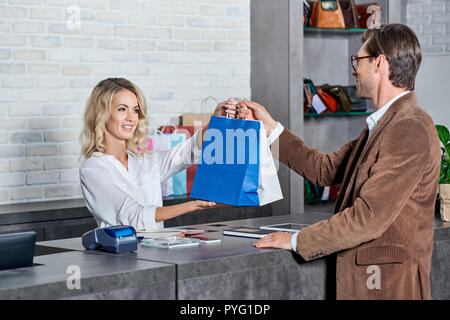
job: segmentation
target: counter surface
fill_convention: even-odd
[[[120,277],[120,270],[129,270],[131,274],[143,269],[149,268],[152,279],[159,279],[159,273],[168,271],[172,266],[175,289],[160,295],[177,299],[318,299],[333,298],[335,277],[332,266],[335,260],[335,255],[305,263],[298,255],[285,250],[271,249],[258,249],[252,246],[256,239],[222,235],[224,229],[234,226],[260,227],[264,225],[290,222],[310,225],[318,221],[329,218],[330,214],[312,213],[295,216],[277,216],[186,226],[191,228],[207,230],[207,236],[223,239],[219,244],[202,244],[198,247],[167,249],[152,248],[139,245],[137,251],[118,255],[99,250],[87,251],[82,247],[81,238],[74,238],[41,242],[37,243],[40,248],[64,250],[75,250],[68,253],[60,253],[35,257],[35,264],[46,258],[49,264],[54,259],[65,260],[65,255],[76,254],[91,257],[103,257],[104,261],[98,264],[97,272],[104,270],[113,277]],[[435,245],[433,255],[433,267],[431,277],[433,299],[450,299],[450,249],[449,224],[435,219]],[[160,298],[151,294],[141,277],[141,294],[142,298]],[[41,273],[42,282],[51,281],[44,274],[52,272],[51,268]],[[114,295],[90,294],[89,298],[108,298]],[[5,279],[3,272],[23,272],[18,270],[0,271],[0,283]],[[9,286],[18,287],[20,281],[12,279]],[[170,277],[166,276],[159,283],[171,283]],[[125,300],[130,296],[138,296],[134,293],[117,297]],[[112,292],[108,289],[98,288],[98,292]],[[4,292],[4,285],[0,284],[0,293]],[[116,263],[107,262],[107,258]],[[65,296],[59,298],[71,298]],[[124,268],[119,270],[114,268]]]
[[[0,271],[0,299],[117,299],[175,299],[175,265],[162,263],[102,255],[84,251],[68,251],[54,254],[38,256],[34,258],[34,266]],[[150,290],[140,290],[143,282]],[[76,281],[79,274],[79,286]]]

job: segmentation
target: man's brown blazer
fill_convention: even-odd
[[[298,252],[307,262],[337,252],[336,271],[336,299],[430,299],[430,275],[433,240],[434,211],[440,166],[440,146],[434,123],[428,114],[419,107],[415,94],[411,92],[394,102],[380,120],[368,140],[368,127],[364,129],[360,137],[330,154],[325,154],[306,145],[286,128],[280,136],[280,160],[312,183],[322,186],[339,185],[340,190],[334,214],[329,220],[319,222],[301,230],[298,236]]]

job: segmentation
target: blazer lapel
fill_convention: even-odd
[[[353,192],[353,186],[355,182],[357,173],[360,166],[363,161],[368,153],[372,148],[375,142],[378,138],[383,129],[389,124],[394,117],[397,112],[404,104],[404,102],[415,98],[415,94],[411,92],[402,97],[393,103],[386,112],[379,122],[364,146],[362,151],[357,160],[356,164],[353,166],[354,161],[349,162],[350,168],[352,171],[350,179],[347,185],[342,185],[345,189],[345,194],[341,203],[337,203],[335,211],[338,212],[345,208],[350,197]]]
[[[355,161],[359,161],[360,157],[359,156],[366,143],[368,135],[368,127],[366,127],[361,134],[349,160],[344,175],[343,181],[341,184],[340,189],[343,190],[343,189],[348,190],[349,182],[352,178],[354,174],[354,169],[356,166]],[[347,192],[340,192],[335,206],[335,214],[341,210],[341,206],[344,201],[343,201],[346,196]]]
[[[415,97],[415,94],[412,92],[410,92],[393,103],[389,108],[384,115],[380,120],[369,138],[361,154],[360,159],[357,164],[357,168],[359,166],[366,155],[370,150],[384,128],[388,125],[395,115],[404,104],[404,102],[409,100]]]

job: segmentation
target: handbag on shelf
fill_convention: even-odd
[[[365,100],[356,96],[356,86],[343,86],[343,88],[346,92],[351,102],[351,112],[365,112],[367,109],[367,104]]]
[[[318,93],[316,88],[311,79],[304,78],[304,84],[308,85],[309,91],[311,92],[312,96],[312,100],[311,104],[312,106],[311,110],[315,111],[311,113],[317,113],[319,114],[328,111],[327,107],[322,100],[318,94]]]
[[[380,19],[379,12],[381,11],[381,7],[378,3],[374,2],[372,3],[362,4],[356,5],[356,6],[360,28],[367,28],[372,25],[376,25],[381,22],[378,20]],[[372,11],[370,8],[372,6],[378,6],[377,11],[374,7]]]
[[[346,28],[359,28],[359,23],[358,14],[354,0],[339,0],[339,2],[344,17],[345,25]]]
[[[312,95],[312,99],[311,103],[312,107],[316,113],[324,113],[329,112],[333,113],[337,111],[338,104],[336,100],[330,95],[322,90],[320,87],[316,87],[312,81],[312,80],[305,78],[304,80],[304,84],[307,84]]]
[[[338,85],[324,85],[320,87],[323,88],[321,89],[329,94],[338,101],[340,107],[338,110],[341,112],[347,113],[351,112],[352,106],[352,104],[349,97],[347,93],[342,86]]]
[[[310,26],[311,24],[311,15],[313,7],[313,2],[305,0],[303,0],[303,25],[306,26]]]
[[[317,87],[317,92],[322,101],[323,101],[329,112],[333,113],[337,111],[338,104],[336,100],[330,95],[319,87]]]
[[[342,10],[338,0],[317,0],[314,5],[311,16],[311,26],[315,27],[324,28],[336,28],[345,29],[345,22]]]
[[[313,95],[310,90],[308,84],[304,84],[304,92],[303,90],[304,96],[304,113],[315,113],[314,109],[312,107],[312,103]]]

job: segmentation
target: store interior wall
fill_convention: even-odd
[[[217,104],[211,99],[202,108],[202,101],[212,95],[218,102],[233,97],[250,98],[250,0],[63,0],[0,0],[0,204],[81,198],[78,170],[81,150],[80,137],[86,100],[92,89],[99,81],[109,77],[125,77],[141,88],[147,100],[151,127],[171,124],[181,124],[178,117],[185,113],[212,112]]]
[[[416,78],[416,86],[415,90],[420,106],[428,112],[436,124],[446,125],[450,129],[450,102],[447,95],[449,90],[450,76],[450,2],[445,0],[408,0],[406,4],[406,24],[412,28],[418,36],[422,49],[423,56],[422,63]]]

